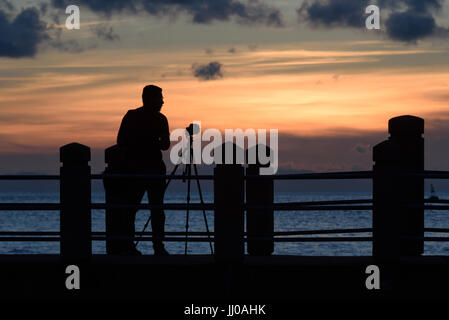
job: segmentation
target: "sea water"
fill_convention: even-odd
[[[274,222],[275,231],[290,231],[332,229],[372,228],[372,211],[346,211],[275,211]],[[354,255],[372,255],[372,242],[276,242],[274,254],[281,255],[349,256]],[[59,231],[59,211],[1,211],[0,216],[0,231]],[[371,193],[355,192],[286,192],[278,191],[275,196],[275,202],[327,201],[332,200],[371,199]],[[0,241],[0,254],[59,254],[59,242],[6,242]],[[31,203],[35,202],[52,203],[59,203],[59,192],[2,192],[0,196],[0,202]],[[449,213],[444,211],[425,211],[425,228],[449,228]],[[186,223],[186,211],[166,211],[166,231],[184,232]],[[425,242],[425,255],[449,255],[449,243],[443,242]],[[204,218],[201,211],[191,211],[189,218],[189,231],[206,231]],[[105,231],[105,215],[104,210],[92,210],[92,231]],[[188,242],[188,254],[207,254],[211,252],[208,242]],[[185,192],[166,192],[165,203],[178,203],[187,201]],[[185,242],[166,242],[166,249],[173,254],[184,254]],[[149,210],[139,210],[136,219],[136,231],[141,231],[149,216]],[[105,241],[93,241],[93,250],[94,254],[105,254]],[[153,254],[152,242],[141,242],[137,248],[145,254]],[[92,202],[99,203],[104,203],[104,192],[92,192]],[[212,211],[207,211],[206,215],[209,228],[212,232],[214,224]],[[213,202],[213,192],[204,192],[204,202]],[[354,234],[329,235],[331,236],[371,236],[371,232]],[[192,202],[200,202],[195,192],[192,196]],[[426,233],[426,236],[445,236],[437,233]],[[449,199],[449,195],[440,194],[440,198]],[[147,203],[145,195],[143,202]]]

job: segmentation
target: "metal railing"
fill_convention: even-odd
[[[358,199],[356,200],[340,200],[275,203],[268,205],[243,204],[243,209],[269,209],[277,211],[373,211],[373,199]],[[261,241],[272,240],[276,242],[371,242],[373,238],[369,236],[363,237],[297,237],[299,236],[343,234],[371,233],[373,228],[353,228],[351,229],[307,230],[272,232],[273,238],[261,237],[252,237],[250,241]],[[314,180],[373,179],[373,171],[364,171],[362,172],[339,172],[323,173],[291,174],[268,176],[244,176],[244,180]],[[92,203],[88,206],[93,210],[118,209],[146,209],[189,210],[215,210],[214,203],[201,204],[197,203],[165,203],[160,205],[140,204],[136,205],[122,204]],[[61,242],[61,232],[17,231],[0,231],[0,241],[23,242]],[[61,203],[0,203],[0,211],[28,211],[32,210],[55,211],[60,211],[62,207]],[[91,174],[90,180],[115,179],[129,179],[133,180],[170,178],[177,180],[184,180],[190,178],[185,176],[119,174]],[[60,175],[0,175],[0,180],[60,180]],[[449,200],[434,200],[428,199],[424,201],[433,205],[416,206],[412,207],[428,210],[449,210],[449,205],[437,205],[441,204],[449,204]],[[211,236],[213,241],[214,232],[188,232],[190,242],[209,242],[207,236]],[[427,179],[449,179],[449,172],[437,171],[425,171],[424,173],[415,175]],[[165,232],[164,241],[170,242],[185,241],[186,232]],[[91,232],[91,241],[105,241],[107,237],[105,232]],[[152,232],[136,233],[140,241],[153,241]],[[441,237],[420,237],[424,241],[447,242],[449,238]],[[449,233],[449,228],[425,228],[423,232]],[[214,180],[214,175],[201,175],[197,177],[202,180]],[[244,241],[248,242],[248,232],[243,232]]]
[[[107,174],[92,174],[89,165],[91,148],[75,143],[60,147],[60,157],[62,164],[59,175],[2,175],[0,180],[60,180],[60,203],[0,203],[0,210],[45,210],[60,211],[60,233],[28,232],[0,232],[0,241],[60,241],[61,256],[73,259],[88,259],[92,254],[92,241],[101,241],[111,239],[107,233],[91,232],[91,210],[105,210],[108,218],[108,210],[131,209],[204,210],[214,211],[214,233],[196,232],[167,232],[164,241],[185,241],[185,236],[189,236],[189,241],[198,242],[213,241],[215,246],[214,255],[216,260],[241,260],[244,255],[245,241],[250,255],[267,255],[272,254],[275,242],[372,242],[374,257],[390,258],[408,255],[417,256],[423,253],[425,241],[448,242],[449,237],[426,237],[424,232],[439,233],[449,233],[449,228],[424,228],[424,210],[449,211],[449,200],[424,199],[424,179],[449,179],[449,171],[424,171],[424,120],[409,115],[390,119],[389,126],[390,137],[373,148],[374,167],[372,171],[286,174],[262,176],[257,165],[249,165],[246,170],[240,165],[216,165],[213,175],[200,175],[193,178],[201,180],[214,180],[214,203],[127,204],[108,202],[108,195],[105,203],[91,203],[91,180],[113,181],[117,179],[124,181],[131,180],[166,179],[185,180],[191,177],[184,175],[151,175],[124,174],[114,169],[114,164],[118,156],[116,147],[107,148],[106,152]],[[373,181],[373,199],[294,202],[274,203],[274,181],[299,180],[355,180],[363,179]],[[316,212],[331,211],[335,212],[372,211],[372,228],[321,230],[304,230],[281,232],[274,230],[273,211],[299,211]],[[142,242],[155,240],[152,233],[137,234]],[[346,236],[370,232],[373,236]],[[246,233],[244,228],[246,214]],[[327,236],[339,234],[344,236]]]

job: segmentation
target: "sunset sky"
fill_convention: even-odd
[[[58,150],[60,146],[75,141],[92,147],[94,172],[104,168],[103,149],[114,144],[121,119],[127,110],[141,106],[141,89],[149,83],[163,87],[165,102],[162,112],[169,118],[170,129],[183,128],[193,121],[201,121],[204,128],[279,129],[280,141],[279,161],[282,169],[323,171],[352,170],[368,170],[372,166],[371,147],[387,137],[387,121],[392,117],[407,114],[423,117],[426,121],[426,165],[428,169],[449,170],[449,1],[427,0],[383,0],[375,1],[347,0],[312,1],[292,0],[263,1],[223,0],[164,1],[160,0],[106,1],[82,0],[0,1],[0,173],[33,172],[54,172],[58,170]],[[366,30],[365,25],[365,6],[377,3],[381,9],[381,30]],[[65,6],[77,4],[81,11],[81,30],[65,29]]]

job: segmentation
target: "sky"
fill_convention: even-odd
[[[0,173],[54,173],[59,171],[59,147],[74,141],[91,147],[93,172],[104,169],[104,149],[114,144],[121,119],[128,109],[141,107],[141,89],[148,84],[155,84],[163,88],[165,103],[162,111],[168,118],[171,130],[186,127],[190,122],[201,121],[204,129],[279,129],[279,162],[281,171],[335,171],[370,170],[372,166],[372,147],[388,137],[387,128],[388,118],[408,114],[423,117],[426,121],[426,169],[449,170],[449,1],[439,0],[279,0],[275,1],[247,0],[70,0],[0,1]],[[375,3],[381,10],[381,30],[366,30],[365,7]],[[79,30],[67,30],[65,8],[72,4],[80,6],[81,26]]]

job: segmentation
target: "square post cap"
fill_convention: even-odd
[[[389,120],[388,129],[389,133],[393,136],[394,135],[417,135],[421,136],[424,132],[424,119],[417,117],[409,115],[405,115],[403,116],[396,117]]]
[[[86,163],[90,161],[91,159],[91,152],[89,147],[78,143],[70,143],[60,148],[60,162],[65,163],[63,162],[78,163]]]

